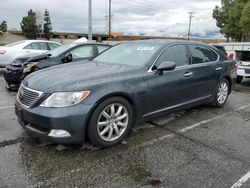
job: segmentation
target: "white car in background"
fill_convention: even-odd
[[[37,55],[41,54],[58,47],[62,45],[61,44],[56,42],[51,41],[37,40],[24,40],[16,42],[3,46],[0,47],[0,68],[3,68],[12,61],[18,57],[25,55],[32,54]]]
[[[228,57],[237,61],[238,66],[237,69],[237,83],[242,83],[240,82],[244,79],[242,78],[250,78],[250,43],[248,42],[242,42],[240,43],[221,43],[220,45],[224,46],[228,54]]]

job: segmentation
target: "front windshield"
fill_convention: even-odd
[[[75,45],[63,45],[61,46],[56,48],[48,52],[48,55],[49,53],[51,57],[56,57],[62,53],[73,47]]]
[[[139,66],[144,64],[150,60],[156,52],[156,51],[163,45],[158,43],[142,42],[129,42],[127,43],[122,43],[115,46],[107,50],[95,58],[94,57],[93,61],[109,63],[120,64],[130,65],[135,66]]]

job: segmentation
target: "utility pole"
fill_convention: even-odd
[[[88,14],[89,12],[88,19],[88,40],[92,40],[92,0],[89,0],[89,9]]]
[[[191,28],[192,20],[194,12],[188,12],[189,16],[189,22],[188,35],[188,40],[190,40]]]
[[[111,0],[109,0],[109,9],[108,22],[108,35],[111,36],[111,17],[112,19],[111,10]]]

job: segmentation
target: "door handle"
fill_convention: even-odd
[[[184,74],[184,77],[189,77],[193,75],[193,72],[188,72]]]
[[[222,70],[222,67],[218,67],[217,66],[216,71],[218,71]]]

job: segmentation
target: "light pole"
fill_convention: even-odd
[[[89,0],[89,9],[88,14],[89,12],[88,19],[88,40],[92,40],[92,0]]]
[[[108,23],[109,21],[108,26],[109,24],[108,29],[108,33],[110,37],[111,35],[111,16],[112,18],[111,11],[111,0],[109,0],[109,10]]]

